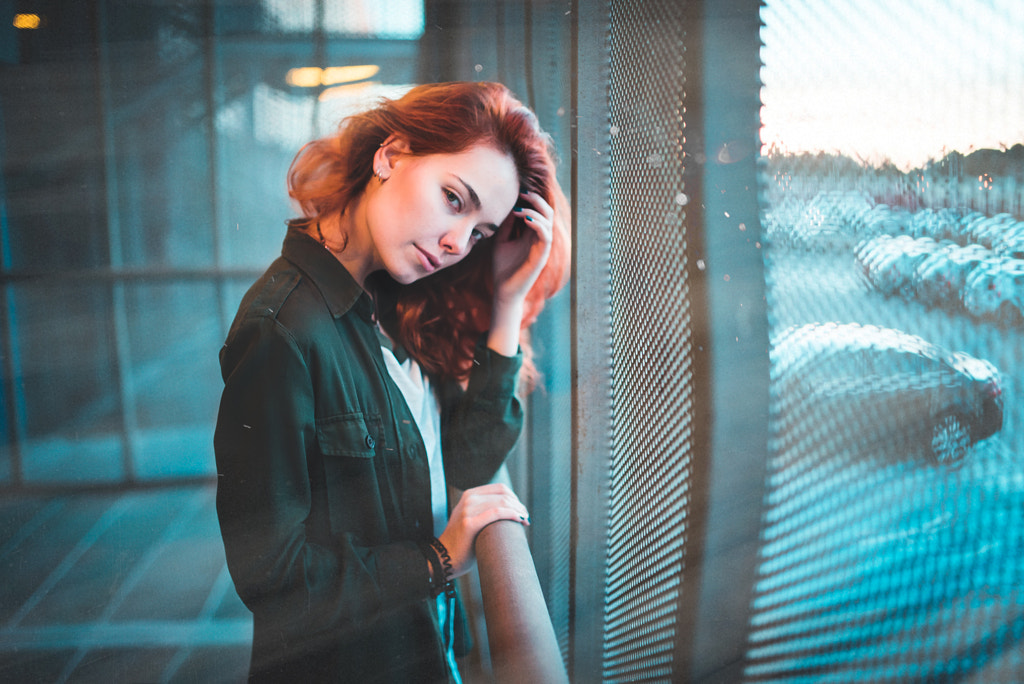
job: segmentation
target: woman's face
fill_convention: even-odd
[[[478,145],[456,154],[410,155],[402,141],[389,141],[375,155],[375,168],[387,180],[383,183],[371,178],[366,195],[366,226],[375,268],[385,268],[397,282],[408,284],[462,260],[478,240],[492,237],[511,212],[518,196],[519,183],[516,168],[510,156],[489,146]]]

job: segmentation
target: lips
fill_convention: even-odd
[[[439,258],[434,256],[422,248],[417,245],[416,248],[420,255],[420,260],[427,272],[432,272],[436,270],[440,267],[441,263]]]

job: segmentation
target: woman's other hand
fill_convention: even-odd
[[[461,576],[470,570],[475,562],[475,551],[474,546],[477,535],[487,525],[500,520],[511,520],[525,525],[529,524],[528,512],[511,489],[503,484],[489,484],[464,491],[453,509],[447,525],[439,539],[451,556],[453,571],[453,578]]]

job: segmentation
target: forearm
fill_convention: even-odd
[[[486,346],[482,344],[477,347],[468,385],[464,391],[455,382],[445,385],[443,396],[443,449],[446,475],[450,484],[464,490],[488,483],[514,446],[522,428],[523,417],[521,404],[515,395],[518,373],[522,359],[518,351],[508,356],[491,349],[489,342]]]
[[[520,338],[521,325],[524,308],[524,302],[520,297],[508,302],[501,301],[496,298],[493,305],[491,325],[486,346],[497,353],[507,357],[515,356],[518,351]]]

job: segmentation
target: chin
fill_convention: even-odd
[[[402,285],[409,285],[425,277],[425,274],[422,274],[414,272],[408,272],[396,273],[389,270],[389,274],[393,280]]]

